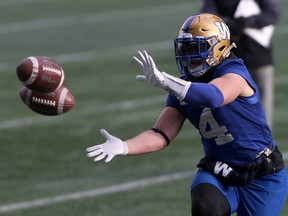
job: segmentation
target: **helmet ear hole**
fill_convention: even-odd
[[[219,48],[219,51],[222,52],[225,48],[225,46],[223,46]]]

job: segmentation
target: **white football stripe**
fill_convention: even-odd
[[[62,77],[61,75],[61,80],[58,86],[55,91],[60,88],[63,84],[64,83],[65,75],[64,71],[61,67],[61,73]]]
[[[22,83],[25,85],[32,85],[30,84],[34,83],[38,76],[39,70],[39,63],[37,59],[38,58],[32,57],[27,58],[32,62],[32,72],[30,76],[27,80]]]
[[[64,87],[61,92],[60,94],[59,101],[58,105],[57,112],[59,115],[62,114],[63,114],[64,108],[65,99],[68,92],[68,89]]]
[[[32,92],[30,89],[27,89],[25,96],[25,103],[29,108],[30,104],[30,100]]]

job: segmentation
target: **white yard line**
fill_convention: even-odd
[[[87,51],[70,53],[66,53],[54,56],[49,56],[61,64],[66,63],[81,62],[94,60],[92,61],[99,61],[105,59],[122,56],[123,57],[128,56],[127,61],[137,52],[135,51],[145,49],[151,51],[160,51],[173,50],[173,41],[167,40],[165,41],[160,41],[147,43],[130,45],[110,48],[108,47],[104,49],[91,50]],[[0,71],[11,70],[15,70],[15,62],[2,62],[0,65]]]
[[[108,22],[118,20],[132,19],[146,17],[169,15],[177,14],[187,12],[192,12],[194,8],[200,8],[200,2],[191,2],[189,3],[185,3],[171,4],[151,7],[128,9],[124,10],[100,12],[91,14],[78,15],[52,18],[32,20],[27,21],[4,23],[0,24],[0,34],[14,33],[19,32],[35,30],[52,28],[56,28],[68,26],[88,24],[92,24],[102,22]],[[57,0],[41,0],[43,1],[35,0],[4,0],[0,1],[0,6],[12,5],[27,4],[41,3],[55,1]],[[287,34],[288,30],[288,25],[277,25],[275,34]]]
[[[177,14],[191,11],[191,8],[195,8],[200,3],[183,3],[181,4],[174,4],[151,7],[141,8],[128,9],[124,10],[112,11],[100,12],[91,14],[79,15],[60,17],[45,19],[26,21],[6,23],[0,24],[0,34],[14,33],[19,32],[35,30],[52,28],[56,28],[70,26],[88,24],[93,24],[103,22],[117,21],[122,20],[139,18],[156,16],[169,15]]]
[[[137,189],[140,187],[146,187],[163,183],[180,180],[192,177],[195,173],[195,171],[189,171],[185,172],[181,172],[175,173],[154,177],[137,180],[109,186],[90,190],[56,196],[47,198],[31,200],[32,201],[22,202],[0,206],[0,213],[14,211],[24,209],[28,209],[37,207],[50,205],[73,200],[78,200],[91,197],[95,197],[107,194],[125,191],[132,189]]]
[[[36,4],[48,2],[57,1],[59,2],[61,0],[1,0],[0,3],[0,7],[5,6],[14,6],[18,5],[16,6],[27,4],[33,4],[37,3]]]
[[[81,191],[74,193],[64,194],[56,196],[39,199],[32,200],[28,201],[9,204],[0,206],[0,213],[9,212],[26,209],[36,208],[38,207],[51,205],[69,201],[85,199],[85,198],[96,197],[112,193],[116,193],[133,189],[137,189],[143,187],[147,187],[164,183],[191,178],[195,175],[196,170],[188,171],[169,174],[153,177],[132,181],[100,188],[97,188],[89,190]],[[284,152],[283,156],[285,160],[288,160],[288,152]]]
[[[173,41],[171,40],[167,40],[165,41],[161,41],[139,44],[132,45],[117,47],[109,48],[79,52],[63,54],[51,57],[56,60],[60,63],[80,62],[92,60],[100,60],[105,59],[122,56],[131,56],[135,54],[137,50],[146,49],[150,51],[158,51],[173,50]]]
[[[165,96],[161,95],[157,95],[157,96],[148,97],[144,98],[111,103],[101,105],[84,109],[84,108],[80,111],[75,113],[76,117],[78,115],[97,114],[105,113],[116,110],[117,109],[118,111],[135,109],[141,107],[148,107],[154,104],[157,104],[164,103],[165,99]],[[67,118],[66,117],[65,115],[61,116],[58,116],[57,118],[41,116],[42,115],[35,115],[37,116],[14,119],[0,122],[0,130],[17,128],[29,125],[51,123],[63,120],[63,118]]]

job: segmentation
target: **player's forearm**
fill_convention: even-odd
[[[144,154],[161,150],[167,146],[167,144],[165,140],[161,135],[156,133],[151,130],[150,130],[143,132],[132,138],[125,141],[127,143],[128,149],[128,155],[133,155]]]

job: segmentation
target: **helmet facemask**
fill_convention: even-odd
[[[213,51],[214,47],[217,43],[217,37],[213,36],[207,38],[199,36],[193,39],[192,34],[188,33],[179,38],[175,39],[174,42],[175,54],[177,65],[181,74],[189,74],[195,77],[201,76],[206,72],[213,66],[216,64],[216,59],[214,58]]]

